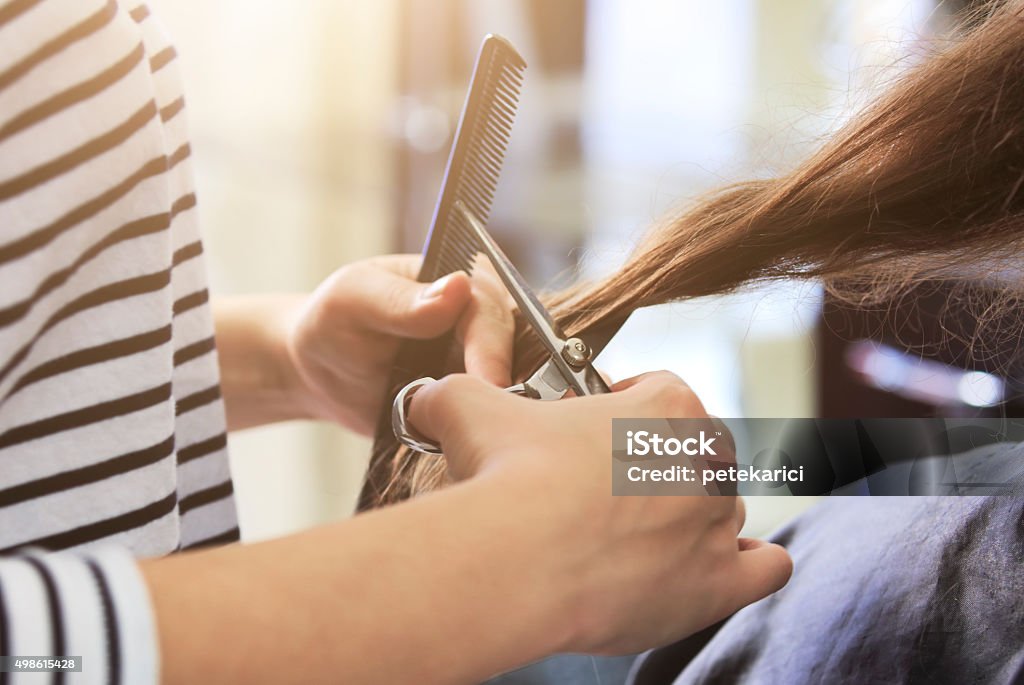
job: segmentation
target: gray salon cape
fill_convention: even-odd
[[[651,685],[705,683],[803,684],[940,683],[1024,683],[1024,494],[1017,485],[1011,495],[952,497],[832,497],[817,504],[771,537],[789,550],[796,566],[790,584],[775,594],[740,611],[727,620],[681,642],[631,658],[606,659],[572,655],[553,658],[495,679],[503,685],[526,685],[555,683]],[[971,453],[972,482],[1020,482],[1024,467],[1024,446],[994,445]]]

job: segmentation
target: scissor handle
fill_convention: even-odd
[[[409,383],[400,390],[395,397],[392,407],[392,430],[397,440],[402,444],[418,452],[437,455],[444,454],[440,444],[423,436],[408,421],[408,406],[415,392],[429,383],[437,381],[431,377],[424,377]],[[526,397],[532,399],[541,399],[540,394],[527,383],[520,383],[504,389],[509,393]]]
[[[416,451],[429,454],[439,455],[443,454],[440,444],[433,441],[423,436],[408,423],[408,404],[415,392],[429,383],[436,382],[435,378],[425,377],[410,382],[399,391],[394,400],[392,408],[392,429],[397,440],[402,444]]]

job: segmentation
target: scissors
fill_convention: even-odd
[[[518,271],[489,234],[477,216],[461,201],[456,201],[455,208],[465,220],[480,249],[488,258],[526,321],[538,336],[550,358],[538,370],[523,382],[506,388],[507,392],[544,401],[560,400],[570,389],[578,396],[609,393],[610,389],[591,363],[596,352],[581,339],[565,335]],[[418,433],[408,422],[408,404],[417,389],[436,381],[428,376],[411,382],[402,388],[395,397],[392,408],[392,428],[398,441],[416,451],[432,454],[442,454],[441,446]]]

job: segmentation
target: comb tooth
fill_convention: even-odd
[[[453,248],[453,252],[459,263],[468,265],[472,260],[472,256],[476,251],[474,246],[461,243],[457,243]]]
[[[453,245],[446,240],[443,245],[444,248],[442,256],[438,259],[438,264],[443,273],[452,273],[459,270],[471,270],[472,259],[467,254],[467,250]]]
[[[475,144],[474,152],[478,155],[481,165],[486,165],[494,169],[496,178],[500,174],[500,170],[502,162],[500,156],[495,154],[495,152],[481,142]]]
[[[506,136],[511,133],[512,119],[507,115],[501,114],[495,109],[490,119],[483,128],[485,135],[501,132],[504,132]]]
[[[459,265],[460,268],[465,268],[471,261],[469,254],[473,251],[457,241],[450,246],[451,257],[451,261]]]
[[[518,99],[518,90],[509,84],[501,82],[498,82],[495,89],[497,94],[506,98],[514,105]]]
[[[489,127],[482,138],[485,140],[493,140],[498,147],[497,151],[503,155],[507,146],[509,134],[496,127]]]
[[[466,254],[472,254],[478,249],[477,242],[475,238],[466,225],[465,221],[456,221],[457,227],[462,230],[453,231],[451,234],[452,246]]]
[[[492,191],[490,187],[492,184],[481,182],[474,178],[472,174],[468,173],[463,176],[460,182],[460,189],[482,200],[487,200]]]
[[[473,255],[479,250],[479,246],[475,237],[470,231],[464,219],[460,216],[456,222],[460,230],[452,232],[452,239],[453,245],[456,250],[470,261]]]
[[[466,199],[466,205],[475,215],[480,216],[489,214],[489,206],[484,212],[485,207],[478,206],[478,203],[470,202],[468,197]],[[470,230],[468,227],[462,226],[460,228],[462,232],[469,234]]]
[[[513,95],[517,95],[521,89],[523,79],[521,74],[505,71],[498,76],[496,87],[506,89]]]
[[[482,144],[482,141],[474,140],[471,149],[481,158],[487,163],[496,168],[496,172],[500,173],[501,161],[500,157],[495,156],[491,150]]]
[[[444,275],[453,272],[447,254],[442,254],[437,260],[436,265],[437,273]]]
[[[500,115],[506,118],[511,119],[518,104],[518,100],[507,98],[508,97],[496,92],[495,95],[495,101],[496,105],[494,109],[494,116]]]
[[[438,277],[448,275],[464,269],[461,265],[455,265],[450,263],[446,260],[440,260],[438,263]]]
[[[512,115],[503,111],[496,107],[491,119],[487,123],[489,128],[500,125],[506,128],[510,131],[514,120]]]
[[[480,168],[481,172],[493,177],[496,179],[500,174],[500,167],[495,164],[491,159],[480,150],[478,146],[475,145],[471,148],[476,156],[475,165]]]
[[[490,175],[496,179],[500,176],[501,162],[500,157],[496,156],[493,151],[489,150],[478,141],[474,141],[473,145],[469,147],[474,156],[470,167],[477,169],[484,170],[491,169]]]
[[[520,82],[522,81],[525,69],[525,65],[523,66],[507,64],[501,67],[501,76],[504,78],[510,78],[518,80]]]
[[[480,216],[488,217],[490,206],[489,193],[483,191],[477,186],[464,185],[461,189],[468,204],[471,204],[472,211]]]
[[[479,192],[488,197],[492,195],[497,182],[497,175],[490,169],[480,165],[467,171],[467,176],[474,176],[478,177],[476,181],[475,186]]]
[[[461,270],[471,274],[473,266],[473,260],[461,252],[456,253],[454,252],[445,259],[440,262],[444,265],[444,273],[448,274],[456,272]]]
[[[496,80],[495,88],[504,90],[509,94],[513,96],[517,96],[521,90],[522,82],[522,76],[509,72],[503,72]]]
[[[488,127],[499,121],[503,121],[510,128],[513,120],[510,114],[506,113],[500,107],[495,107],[491,114],[491,116],[487,122]]]
[[[464,245],[458,249],[459,259],[460,263],[464,264],[467,268],[473,263],[473,257],[477,251],[474,246]]]
[[[499,170],[501,168],[504,155],[504,150],[485,138],[479,138],[475,144],[475,152],[486,159],[492,166],[496,166]]]
[[[474,173],[488,180],[491,186],[495,186],[500,173],[499,169],[495,169],[493,161],[484,159],[481,155],[472,165],[467,165],[467,169],[472,173]]]
[[[490,207],[481,203],[471,201],[470,198],[466,198],[467,207],[477,216],[485,216],[489,215]],[[463,229],[468,233],[469,229],[465,226]]]
[[[508,117],[512,117],[519,105],[519,98],[501,94],[496,91],[495,96],[495,100],[498,104],[495,109],[497,111],[502,113]]]
[[[481,140],[482,144],[490,148],[493,154],[503,160],[508,146],[508,135],[496,129],[491,129],[486,136],[481,136]]]
[[[460,189],[462,198],[467,205],[474,213],[480,215],[485,213],[481,212],[483,203],[477,197],[478,194],[464,187]]]
[[[464,179],[465,184],[461,188],[471,194],[483,201],[487,201],[493,192],[492,188],[493,183],[487,182],[492,179],[470,180],[472,174],[467,173]]]
[[[504,125],[510,132],[512,123],[512,117],[502,111],[498,108],[495,108],[492,113],[491,119],[487,123],[491,125]]]
[[[485,129],[486,133],[490,135],[504,135],[506,140],[511,131],[512,123],[512,118],[508,115],[500,113],[498,110],[495,110]]]
[[[457,213],[455,223],[460,230],[451,233],[452,243],[454,247],[467,253],[473,253],[477,248],[476,241],[473,235],[467,228],[466,223],[461,215]]]
[[[488,126],[482,129],[476,139],[483,143],[490,143],[494,153],[503,159],[505,150],[507,147],[508,133],[502,131],[495,121],[491,121]]]
[[[479,209],[483,209],[483,205],[489,205],[487,189],[483,187],[468,175],[463,178],[464,188],[467,192],[467,200],[478,200],[477,207],[472,208],[475,213],[479,213]]]
[[[509,99],[505,96],[497,92],[495,94],[495,102],[499,105],[494,108],[494,116],[502,115],[507,118],[511,118],[510,112],[516,108],[517,102],[516,100]]]
[[[469,175],[480,176],[479,180],[483,181],[487,185],[487,189],[493,192],[498,183],[498,174],[492,173],[488,173],[486,167],[478,164],[466,169],[466,174]]]
[[[445,274],[454,272],[462,268],[462,262],[458,259],[458,255],[452,252],[446,250],[446,254],[439,260],[439,265]]]
[[[510,107],[514,110],[516,101],[518,100],[518,89],[509,84],[498,81],[493,84],[492,95],[499,103],[499,107]],[[505,98],[509,103],[501,103],[500,98]]]
[[[484,167],[478,166],[474,166],[465,170],[467,180],[472,179],[480,191],[487,195],[492,194],[498,185],[498,176],[488,172]]]
[[[494,153],[503,159],[508,143],[509,134],[502,131],[495,122],[491,122],[491,126],[483,132],[478,138],[482,143],[490,143]]]

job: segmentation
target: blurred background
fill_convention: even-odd
[[[517,120],[491,218],[491,231],[536,288],[554,288],[615,269],[645,229],[671,209],[724,182],[773,174],[794,164],[888,80],[919,58],[924,43],[947,30],[964,4],[926,0],[379,0],[294,0],[152,0],[151,5],[176,44],[186,83],[202,218],[215,294],[309,290],[341,264],[376,254],[421,250],[477,48],[488,31],[508,37],[529,62]],[[856,415],[885,404],[886,415],[982,411],[1000,405],[1006,394],[1002,379],[948,358],[905,355],[893,341],[871,336],[861,313],[837,310],[813,286],[782,285],[637,312],[598,362],[615,378],[664,367],[686,378],[714,415],[786,417]],[[231,450],[244,539],[275,536],[352,513],[370,444],[335,427],[296,423],[232,434]],[[765,533],[807,501],[763,498],[749,503],[748,533]]]

